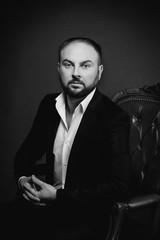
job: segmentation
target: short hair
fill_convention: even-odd
[[[99,56],[100,61],[100,65],[102,61],[102,51],[101,47],[98,43],[93,40],[89,38],[83,37],[72,37],[74,38],[70,38],[62,42],[60,46],[59,45],[58,54],[58,61],[60,62],[61,55],[61,51],[67,46],[71,43],[74,42],[83,42],[91,46],[95,49]]]

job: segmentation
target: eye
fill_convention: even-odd
[[[63,66],[66,68],[68,68],[72,67],[72,64],[69,62],[63,62]]]
[[[85,63],[84,65],[83,63],[81,67],[85,69],[92,67],[91,66],[91,64],[89,63]]]

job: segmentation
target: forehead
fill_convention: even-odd
[[[84,61],[88,60],[93,61],[93,62],[98,60],[99,58],[99,56],[97,52],[94,48],[94,47],[86,43],[82,42],[72,42],[64,48],[61,52],[61,60],[67,59],[73,61]]]

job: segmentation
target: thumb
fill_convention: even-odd
[[[39,179],[34,175],[32,175],[31,178],[33,183],[40,186],[41,188],[44,184],[44,182]]]

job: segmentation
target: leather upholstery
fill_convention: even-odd
[[[130,115],[130,145],[131,193],[131,197],[122,202],[116,202],[110,215],[110,225],[106,240],[112,240],[127,239],[133,240],[137,238],[143,240],[149,239],[156,240],[160,239],[159,227],[160,211],[160,83],[150,86],[145,86],[141,88],[134,88],[125,89],[115,94],[112,98],[114,102],[125,110]]]
[[[160,192],[160,83],[150,86],[146,86],[139,88],[134,89],[132,88],[121,91],[115,94],[112,99],[115,103],[125,110],[129,114],[130,118],[130,140],[131,162],[131,179],[132,193],[134,197],[136,194],[149,193],[155,193]]]

